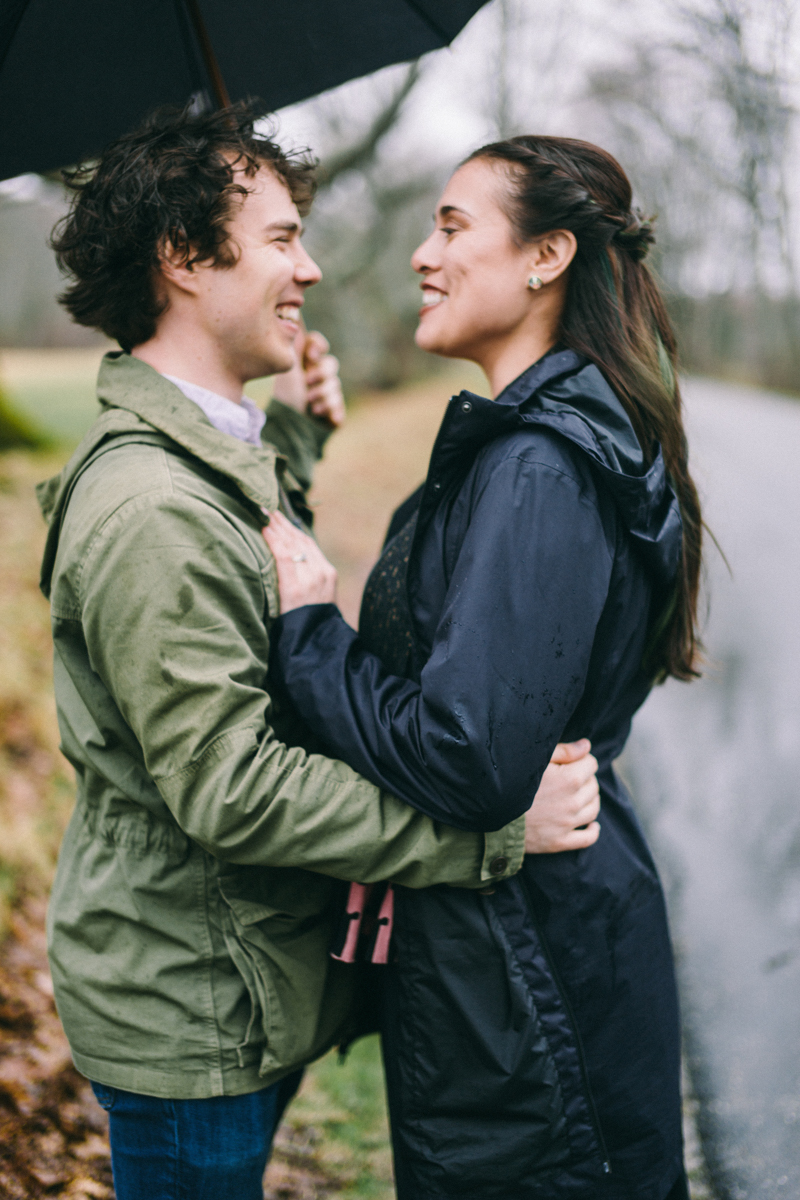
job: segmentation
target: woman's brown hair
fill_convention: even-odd
[[[685,681],[696,677],[700,644],[696,626],[703,529],[698,493],[688,470],[688,454],[676,368],[676,341],[658,286],[643,260],[654,240],[652,225],[633,208],[631,184],[618,162],[602,148],[579,140],[541,136],[522,136],[480,147],[468,160],[484,159],[504,167],[508,177],[507,209],[517,241],[523,245],[555,229],[571,230],[577,240],[577,253],[569,269],[567,297],[558,340],[595,363],[626,408],[648,462],[660,444],[668,474],[679,501],[683,525],[683,549],[673,601],[659,622],[646,666],[660,681],[670,675]]]

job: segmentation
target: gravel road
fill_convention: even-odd
[[[686,686],[673,681],[656,690],[637,717],[623,766],[644,820],[666,884],[679,963],[688,1053],[706,1155],[720,1200],[796,1200],[800,1195],[800,469],[800,402],[726,384],[694,380],[685,386],[693,466],[706,506],[706,519],[730,563],[730,573],[714,547],[708,549],[707,671],[701,682]]]

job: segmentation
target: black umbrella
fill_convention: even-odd
[[[200,103],[223,105],[230,99],[258,96],[268,112],[390,64],[405,61],[449,43],[486,0],[219,0],[0,0],[0,178],[54,169],[97,153],[106,143],[136,124],[149,109],[161,103],[183,103],[195,95]]]

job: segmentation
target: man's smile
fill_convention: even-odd
[[[296,334],[300,326],[300,303],[294,301],[292,302],[283,302],[277,305],[276,309],[276,313],[278,317],[287,327],[291,327],[292,337]]]

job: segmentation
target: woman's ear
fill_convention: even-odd
[[[536,240],[529,262],[530,275],[538,277],[544,285],[551,283],[563,275],[573,260],[577,251],[577,241],[575,236],[570,230],[554,230]]]

